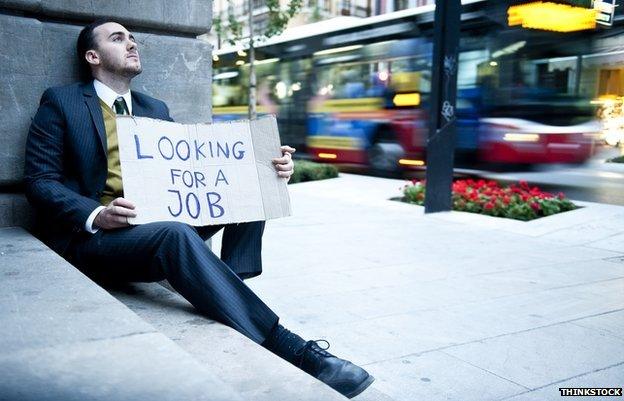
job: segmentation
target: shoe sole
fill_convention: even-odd
[[[348,398],[350,399],[358,395],[368,388],[374,381],[375,379],[372,375],[368,375],[368,377],[355,389],[350,393],[344,395]]]

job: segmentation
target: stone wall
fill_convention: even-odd
[[[211,120],[211,67],[212,61],[210,45],[195,38],[210,29],[212,2],[204,0],[91,0],[0,0],[0,86],[0,112],[2,119],[0,132],[0,227],[18,225],[29,227],[31,214],[22,192],[24,145],[30,121],[36,111],[41,94],[47,87],[67,84],[77,80],[77,63],[75,53],[75,42],[81,27],[101,16],[115,19],[135,34],[141,55],[144,72],[133,81],[133,89],[163,100],[168,104],[173,118],[180,122],[207,122]]]

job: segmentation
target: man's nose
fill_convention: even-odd
[[[137,48],[137,44],[131,40],[128,40],[127,50],[136,50]]]

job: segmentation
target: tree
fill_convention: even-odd
[[[254,29],[253,4],[253,0],[247,0],[249,13],[248,17],[249,33],[248,37],[243,37],[243,24],[235,17],[233,0],[228,0],[227,14],[226,18],[227,26],[222,19],[224,17],[220,14],[215,17],[213,21],[213,27],[219,39],[219,44],[223,38],[232,45],[238,43],[242,43],[245,39],[248,43],[248,55],[250,71],[249,74],[249,118],[254,120],[257,116],[256,109],[256,89],[255,60],[255,50],[256,44],[273,36],[278,35],[283,32],[291,18],[301,9],[302,4],[302,0],[289,0],[288,6],[283,11],[280,7],[279,0],[265,0],[268,11],[268,23],[266,27],[261,33]]]

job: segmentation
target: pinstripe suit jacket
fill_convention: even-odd
[[[42,96],[38,110],[31,124],[26,144],[25,167],[25,188],[26,196],[37,212],[37,228],[41,239],[59,254],[64,254],[73,237],[83,232],[86,220],[96,207],[100,206],[100,199],[107,177],[107,146],[106,133],[100,103],[92,83],[84,84],[77,83],[71,85],[47,89]],[[132,90],[132,106],[134,115],[172,121],[166,103]]]

